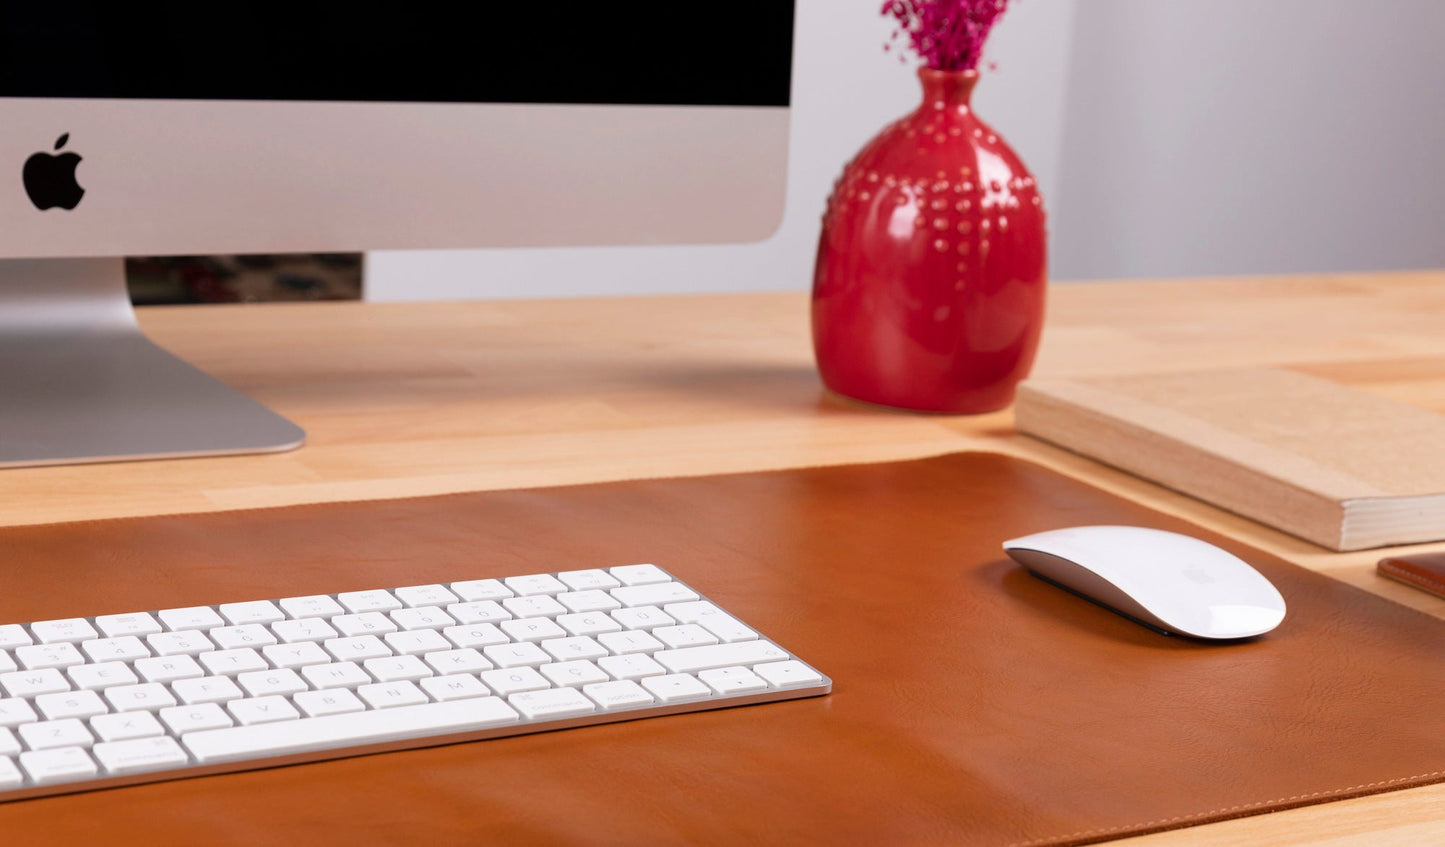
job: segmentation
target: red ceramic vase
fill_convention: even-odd
[[[923,69],[919,71],[924,101],[915,111],[884,129],[846,167],[827,204],[816,264],[812,305],[814,347],[822,379],[830,391],[862,402],[911,410],[950,413],[982,413],[1006,407],[1031,366],[1041,334],[1046,286],[1046,231],[1043,204],[1036,183],[1012,149],[971,111],[970,97],[978,72]]]

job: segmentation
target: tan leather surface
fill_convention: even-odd
[[[212,844],[993,844],[1084,841],[1445,779],[1445,624],[1023,462],[992,454],[956,454],[911,462],[7,529],[0,532],[0,622],[21,621],[647,561],[662,564],[834,679],[828,697],[27,801],[0,805],[4,843]],[[1160,635],[1029,576],[999,552],[1003,539],[1063,525],[1134,523],[1193,532],[1243,555],[1277,584],[1291,608],[1281,628],[1255,642],[1219,646]]]

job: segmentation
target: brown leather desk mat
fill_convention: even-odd
[[[2,804],[0,834],[10,844],[73,843],[102,836],[112,844],[768,844],[992,844],[1088,841],[1445,779],[1445,624],[1018,460],[990,454],[957,454],[909,462],[7,529],[0,532],[0,621],[21,621],[647,561],[660,563],[835,679],[828,697]],[[1057,526],[1108,522],[1143,524],[1192,532],[1243,554],[1279,586],[1291,609],[1282,627],[1256,642],[1219,647],[1156,634],[1025,574],[999,553],[1002,539]]]

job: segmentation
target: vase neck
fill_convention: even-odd
[[[924,67],[917,70],[923,91],[923,100],[925,107],[942,108],[965,111],[969,111],[971,95],[979,77],[978,71],[938,70]]]

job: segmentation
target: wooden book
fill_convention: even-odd
[[[1015,413],[1019,430],[1337,551],[1445,540],[1445,416],[1306,375],[1272,368],[1028,381],[1020,387]]]

